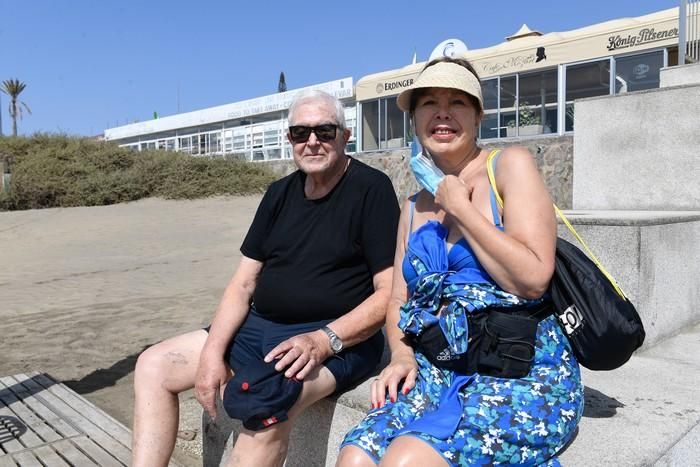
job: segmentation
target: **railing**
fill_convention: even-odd
[[[681,0],[679,11],[679,66],[688,63],[696,63],[700,61],[700,0]]]

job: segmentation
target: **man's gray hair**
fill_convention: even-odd
[[[306,103],[320,100],[325,102],[335,109],[337,126],[342,130],[346,129],[345,112],[342,103],[334,96],[323,91],[313,89],[309,90],[302,90],[295,95],[289,108],[288,115],[289,126],[294,125],[294,117],[298,106]]]

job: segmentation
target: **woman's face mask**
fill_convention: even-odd
[[[421,146],[414,132],[414,137],[412,145],[410,164],[411,169],[418,183],[432,194],[435,195],[438,186],[444,177],[444,173],[437,167],[431,158],[423,154]]]

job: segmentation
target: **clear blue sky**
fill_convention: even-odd
[[[678,0],[500,1],[449,0],[439,1],[343,1],[324,0],[271,1],[93,0],[0,0],[0,80],[18,78],[28,85],[21,97],[34,112],[19,122],[19,132],[26,135],[39,131],[86,135],[101,134],[105,128],[151,118],[155,110],[162,116],[173,114],[179,111],[189,111],[275,93],[280,71],[284,71],[288,90],[350,76],[356,80],[368,74],[392,69],[409,63],[415,50],[419,61],[426,60],[433,48],[445,38],[460,38],[471,49],[497,45],[524,23],[542,32],[566,31],[607,20],[640,15],[678,6]],[[1,94],[3,134],[11,132],[7,95]]]

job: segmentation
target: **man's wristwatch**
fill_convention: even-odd
[[[331,330],[327,325],[321,328],[328,336],[330,342],[330,346],[335,356],[342,351],[344,346],[342,341],[335,332]]]

